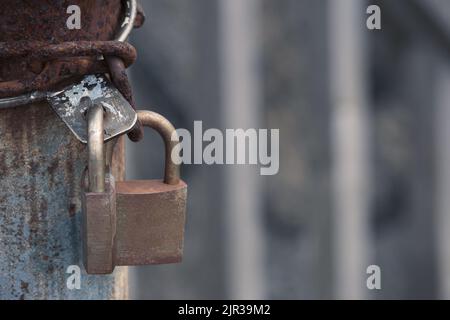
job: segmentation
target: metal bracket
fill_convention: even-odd
[[[86,143],[88,138],[87,127],[86,114],[88,106],[84,105],[80,103],[83,97],[89,97],[93,104],[102,106],[105,111],[104,140],[107,141],[130,130],[135,124],[137,120],[137,114],[128,102],[104,75],[88,75],[81,82],[55,93],[49,93],[47,99],[53,109],[81,142]]]

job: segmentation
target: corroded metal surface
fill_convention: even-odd
[[[115,260],[115,265],[142,265],[176,263],[181,262],[183,253],[187,190],[187,186],[181,179],[177,184],[169,185],[160,180],[136,180],[116,183],[117,197],[117,218]]]
[[[0,2],[0,24],[3,34],[0,38],[0,61],[8,61],[8,63],[0,63],[0,98],[6,98],[23,95],[19,98],[14,98],[15,103],[26,100],[30,103],[40,91],[50,90],[56,86],[62,87],[66,83],[72,82],[82,75],[109,72],[112,80],[118,89],[135,109],[131,86],[126,73],[126,68],[132,64],[136,58],[136,53],[133,47],[125,42],[133,27],[139,27],[145,22],[145,16],[141,7],[137,5],[137,0],[111,1],[99,1],[94,4],[80,0],[73,2],[69,5],[78,5],[83,15],[83,24],[80,30],[75,29],[68,32],[63,23],[68,16],[61,17],[61,13],[69,4],[58,2],[48,4],[38,2],[40,11],[34,17],[30,14],[35,8],[36,2],[32,4],[21,2],[15,6],[7,6],[5,2]],[[51,35],[30,28],[36,21],[41,22],[48,28],[55,24],[59,24]],[[137,142],[143,138],[142,126],[137,122],[129,134],[131,140]],[[23,24],[29,27],[22,26],[24,34],[19,36],[16,29],[9,26],[8,14],[12,14],[15,18],[15,25]],[[0,100],[0,107],[4,108],[12,103],[7,99]],[[117,8],[122,9],[120,13],[123,20],[118,24]],[[115,30],[114,41],[106,41],[111,39],[111,30]],[[97,25],[88,24],[93,19],[97,19]],[[8,12],[10,7],[21,11]],[[43,12],[42,8],[47,8],[49,12]],[[56,31],[64,30],[64,35]],[[102,55],[105,59],[98,60]],[[42,36],[48,36],[43,41]]]
[[[0,111],[0,293],[0,298],[5,299],[35,298],[39,299],[52,298],[95,299],[122,298],[126,297],[127,288],[118,283],[124,283],[127,269],[117,269],[115,274],[107,276],[89,276],[82,270],[81,290],[68,290],[66,286],[67,277],[66,270],[69,265],[79,265],[82,269],[81,226],[81,205],[80,180],[87,161],[85,146],[78,141],[57,117],[48,105],[33,105],[33,106]]]
[[[102,55],[113,55],[120,58],[124,66],[123,70],[134,62],[136,58],[136,53],[134,48],[130,44],[113,41],[80,41],[76,42],[66,42],[55,44],[51,44],[40,42],[20,42],[4,43],[0,42],[0,59],[4,61],[9,61],[20,60],[21,63],[32,67],[35,72],[20,74],[13,77],[10,72],[6,71],[0,84],[0,97],[8,97],[22,94],[31,91],[39,90],[44,91],[49,90],[54,86],[67,79],[86,74],[99,73],[108,71],[105,62],[86,57],[96,57]],[[126,93],[130,94],[131,90],[128,87]]]
[[[0,0],[0,18],[2,29],[0,36],[0,41],[11,41],[28,40],[47,41],[51,39],[58,40],[71,41],[90,40],[102,38],[107,39],[113,39],[117,28],[117,24],[120,20],[122,5],[121,1],[117,0],[99,0],[95,1],[87,0],[59,1],[60,0],[38,1],[18,1]],[[69,5],[78,5],[83,16],[81,29],[70,30],[70,32],[65,28],[67,19],[69,16],[66,11]]]
[[[81,223],[81,200],[80,179],[87,163],[86,147],[79,142],[46,103],[36,103],[25,107],[0,110],[0,299],[100,299],[127,298],[127,268],[117,268],[114,274],[106,276],[88,276],[82,266]],[[14,1],[0,0],[0,42],[25,40],[58,42],[107,40],[113,39],[121,14],[121,1],[98,1],[83,0],[65,1]],[[0,82],[40,73],[46,65],[32,62],[27,63],[19,59],[0,59]],[[66,9],[69,4],[79,5],[83,14],[82,29],[68,31],[65,27],[67,16]],[[69,290],[65,284],[69,275],[66,271],[69,265],[78,265],[82,269],[80,290]],[[119,181],[123,172],[123,138],[120,138],[113,156],[115,160],[112,170]]]
[[[29,41],[34,41],[56,44],[63,42],[109,40],[113,39],[120,20],[122,5],[120,0],[104,0],[100,1],[76,0],[70,2],[64,1],[15,1],[14,4],[6,0],[0,0],[0,42]],[[0,81],[16,79],[19,74],[24,78],[32,77],[44,70],[45,64],[37,62],[26,63],[20,58],[8,59],[8,63],[0,63]],[[65,27],[68,16],[66,10],[69,5],[79,5],[82,15],[82,24],[81,29],[69,30]]]

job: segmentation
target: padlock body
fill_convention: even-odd
[[[115,243],[115,265],[141,265],[174,263],[181,262],[183,252],[186,206],[187,186],[182,180],[176,185],[169,185],[160,180],[139,180],[135,181],[116,182],[116,201],[117,225]]]
[[[112,174],[107,174],[105,188],[105,192],[101,193],[95,193],[85,192],[82,199],[83,205],[83,238],[84,250],[83,254],[85,268],[88,274],[109,274],[113,272],[114,268],[114,242],[116,226],[116,201],[115,182]]]

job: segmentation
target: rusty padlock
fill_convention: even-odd
[[[187,186],[180,178],[178,166],[173,159],[172,150],[178,143],[178,137],[174,128],[167,119],[156,113],[148,111],[139,111],[138,117],[142,124],[156,130],[163,138],[165,145],[165,171],[164,180],[142,180],[115,182],[113,176],[105,170],[105,157],[104,153],[102,109],[94,106],[88,113],[89,191],[84,194],[83,202],[84,230],[84,263],[87,272],[91,274],[104,274],[111,273],[115,266],[123,266],[174,263],[181,261],[183,252]]]
[[[117,222],[115,248],[115,265],[140,265],[174,263],[181,261],[183,252],[187,189],[187,184],[180,179],[179,166],[173,158],[177,156],[171,152],[179,141],[175,129],[169,121],[159,114],[149,111],[138,111],[138,118],[142,125],[152,128],[157,131],[164,140],[165,148],[165,167],[164,180],[141,180],[116,182],[117,216]]]

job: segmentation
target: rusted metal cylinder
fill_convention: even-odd
[[[117,268],[113,275],[93,276],[85,273],[82,262],[81,223],[81,178],[88,161],[86,146],[79,142],[45,101],[15,108],[0,110],[0,299],[122,299],[128,296],[127,268]],[[47,1],[12,1],[0,0],[0,42],[31,40],[49,42],[107,40],[113,39],[121,19],[122,5],[121,1]],[[0,61],[0,81],[7,81],[42,70],[40,63],[25,63],[18,58]],[[112,172],[118,181],[124,178],[124,141],[121,137],[115,148]],[[78,5],[81,10],[81,30],[68,30],[66,26],[68,5]],[[66,273],[68,266],[78,265],[81,270],[80,289],[67,286],[67,282],[71,274]]]

